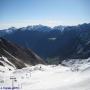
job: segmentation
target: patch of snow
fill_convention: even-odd
[[[6,57],[2,56],[1,58],[0,56],[0,62],[7,68],[13,70],[15,69],[15,65],[12,64]]]
[[[56,38],[52,37],[54,38],[47,38],[50,40],[56,40]]]

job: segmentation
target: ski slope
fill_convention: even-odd
[[[1,90],[5,90],[5,88],[9,88],[9,90],[12,90],[12,84],[13,82],[13,87],[17,87],[13,90],[90,90],[90,62],[86,61],[87,62],[84,62],[80,64],[76,63],[72,65],[68,66],[56,65],[41,65],[41,64],[39,65],[28,67],[22,69],[18,69],[9,71],[6,67],[0,66],[0,88],[2,87],[3,89]],[[76,69],[76,66],[78,66],[78,69]],[[11,77],[14,77],[14,79],[11,79]],[[73,67],[73,71],[72,69]]]

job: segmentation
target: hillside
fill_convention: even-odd
[[[36,54],[31,50],[29,49],[24,48],[12,43],[12,42],[9,41],[5,39],[1,38],[0,39],[0,55],[1,59],[0,62],[2,59],[3,62],[7,62],[5,61],[7,58],[8,62],[10,62],[9,64],[12,65],[10,63],[11,63],[17,68],[22,68],[28,65],[44,64],[46,63],[42,60],[44,59],[42,59]],[[3,65],[2,63],[1,65]],[[3,58],[4,57],[6,58]]]

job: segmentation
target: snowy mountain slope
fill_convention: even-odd
[[[89,59],[85,59],[87,60],[85,61],[86,60],[82,60],[86,62],[83,62],[82,64],[78,64],[79,66],[79,67],[78,71],[74,70],[72,72],[72,66],[73,68],[75,64],[77,65],[76,63],[71,66],[66,67],[68,66],[56,65],[41,65],[41,64],[29,67],[24,68],[22,69],[18,69],[13,71],[9,71],[8,73],[10,74],[7,75],[7,70],[3,73],[3,77],[1,73],[0,76],[1,77],[3,78],[0,78],[0,80],[2,80],[4,81],[4,83],[0,83],[0,85],[3,87],[1,88],[6,87],[11,87],[12,89],[12,80],[9,78],[13,76],[16,79],[13,82],[13,86],[16,87],[21,90],[90,90],[90,64]]]
[[[7,67],[7,68],[13,70],[11,69],[16,69],[15,65],[9,61],[6,57],[2,56],[1,58],[0,56],[0,64],[1,62],[2,66]]]
[[[8,35],[15,32],[17,29],[14,27],[12,27],[7,29],[1,30],[0,31],[0,37],[7,35]]]
[[[77,70],[75,71],[82,70],[86,69],[90,67],[90,58],[86,59],[75,59],[65,60],[62,62],[62,66],[63,65],[70,67],[71,67],[72,71],[75,70],[73,71]]]

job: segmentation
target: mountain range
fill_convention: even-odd
[[[17,29],[13,27],[8,29],[2,30],[0,30],[0,36],[5,38],[10,41],[26,48],[30,48],[41,57],[46,60],[48,59],[46,58],[54,58],[58,57],[60,61],[64,60],[65,59],[85,59],[89,57],[90,57],[90,23],[83,23],[85,24],[81,24],[74,26],[56,26],[52,28],[47,26],[39,25],[30,26],[19,28]]]

